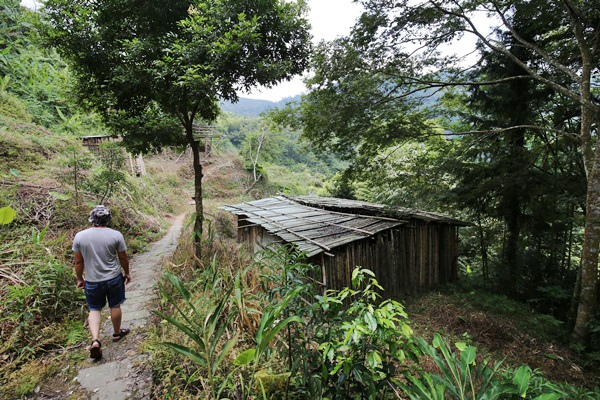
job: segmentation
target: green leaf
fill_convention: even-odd
[[[239,366],[243,366],[247,365],[254,359],[256,350],[254,347],[243,352],[239,355],[238,355],[234,361],[234,365]]]
[[[413,335],[413,331],[411,327],[407,324],[404,324],[401,326],[401,330],[403,334],[406,338],[409,338]]]
[[[14,169],[10,169],[9,172],[16,177],[18,177],[20,173],[19,170]]]
[[[377,321],[372,313],[368,312],[364,314],[364,319],[368,327],[368,328],[371,332],[375,332],[378,326]]]
[[[467,347],[466,343],[462,342],[459,342],[455,343],[455,345],[460,352],[464,351]]]
[[[472,346],[468,346],[462,353],[461,351],[461,355],[464,361],[469,365],[473,365],[475,361],[476,353],[476,348]]]
[[[265,335],[258,347],[259,353],[260,355],[264,350],[275,336],[276,336],[279,331],[289,324],[293,322],[298,322],[300,323],[304,321],[300,317],[296,316],[291,316],[282,321],[278,324],[269,332]]]
[[[212,369],[213,374],[215,374],[224,358],[234,345],[237,341],[237,337],[233,337],[226,342],[221,349],[220,353],[216,359],[213,364]]]
[[[547,393],[536,397],[532,400],[557,400],[561,399],[561,395],[556,393]]]
[[[16,214],[15,210],[8,206],[6,207],[0,208],[0,225],[4,225],[9,223],[12,222]]]
[[[368,363],[371,368],[375,369],[381,366],[382,362],[382,360],[381,356],[378,351],[374,351],[370,353],[369,353],[367,357],[367,359]]]
[[[187,357],[197,364],[202,366],[206,366],[206,360],[198,353],[190,348],[175,343],[169,342],[163,342],[163,344],[173,349]]]
[[[169,315],[163,313],[157,310],[152,310],[152,312],[167,321],[173,325],[193,340],[200,345],[203,343],[201,339],[196,332],[173,317]]]
[[[525,365],[519,368],[516,372],[513,378],[513,382],[518,388],[518,395],[525,399],[527,390],[528,389],[531,376],[531,368]]]
[[[189,303],[191,298],[191,296],[189,292],[178,277],[170,273],[164,273],[165,277],[175,286],[182,295],[185,300]]]
[[[340,369],[343,366],[343,362],[341,361],[339,361],[329,373],[330,376],[334,376]]]

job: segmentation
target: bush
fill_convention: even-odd
[[[529,367],[525,365],[515,370],[510,368],[501,369],[502,362],[496,362],[492,365],[490,360],[486,359],[478,363],[476,359],[476,348],[462,343],[456,343],[458,355],[454,352],[439,334],[435,334],[431,346],[422,338],[416,339],[417,347],[421,353],[421,357],[430,357],[441,373],[437,374],[423,371],[418,372],[408,371],[404,373],[407,383],[399,383],[402,390],[408,395],[411,400],[459,400],[470,399],[474,400],[513,399],[554,400],[565,399],[596,399],[595,393],[585,390],[580,390],[567,385],[556,385],[545,379],[539,371],[534,371]]]

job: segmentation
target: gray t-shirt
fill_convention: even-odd
[[[109,280],[118,276],[121,272],[121,266],[118,257],[118,252],[125,251],[126,247],[125,241],[123,235],[119,232],[110,228],[104,227],[92,227],[76,233],[73,243],[72,251],[82,253],[84,261],[84,270],[85,280],[91,282],[97,282]]]

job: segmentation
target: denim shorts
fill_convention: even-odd
[[[107,298],[110,309],[111,308],[119,307],[125,300],[125,293],[124,276],[120,274],[116,277],[107,281],[95,282],[85,282],[85,292],[88,308],[92,311],[100,311],[106,304]]]

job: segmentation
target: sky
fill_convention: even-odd
[[[355,21],[360,14],[361,6],[352,2],[352,0],[308,0],[310,10],[308,14],[308,18],[312,28],[313,41],[317,43],[322,40],[332,40],[339,36],[344,36],[348,34]],[[273,88],[258,88],[249,93],[240,93],[241,97],[274,101],[304,93],[306,89],[302,82],[301,76],[297,76],[291,81],[282,83]],[[21,4],[32,9],[39,7],[39,1],[31,0],[21,0]]]
[[[348,35],[352,26],[361,13],[362,7],[351,0],[308,0],[310,10],[308,14],[308,18],[312,28],[313,40],[315,44],[323,40],[334,40],[336,37]],[[286,97],[291,97],[306,92],[306,88],[302,82],[301,76],[296,76],[292,81],[282,83],[273,88],[258,88],[249,94],[240,94],[241,97],[274,101],[278,101]]]

